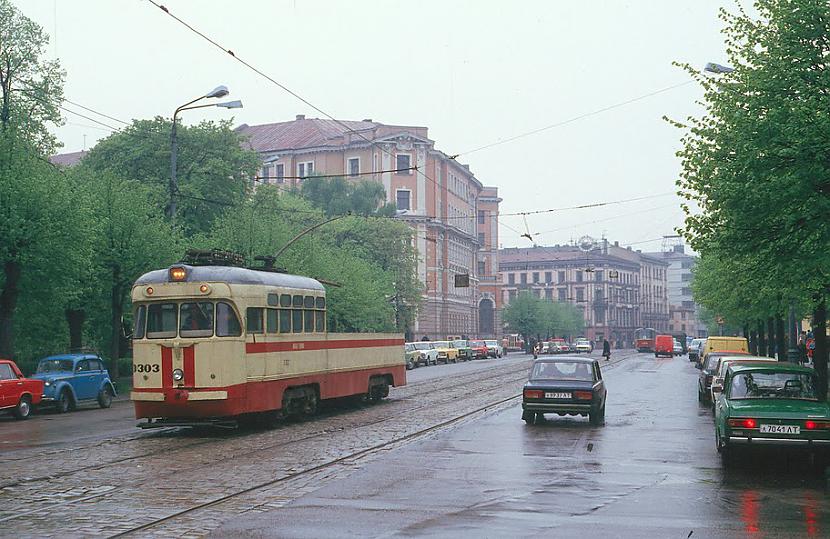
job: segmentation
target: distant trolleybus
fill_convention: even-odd
[[[375,401],[388,396],[389,387],[406,384],[402,334],[356,334],[328,333],[326,326],[326,292],[321,283],[308,277],[232,266],[178,264],[142,275],[131,289],[135,315],[132,401],[137,419],[147,419],[142,428],[187,425],[235,426],[240,417],[273,412],[289,416],[314,414],[321,400],[360,395]]]
[[[638,352],[655,352],[655,346],[656,330],[652,328],[638,328],[635,332],[635,347]]]

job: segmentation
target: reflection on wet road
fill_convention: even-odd
[[[811,465],[806,455],[774,452],[746,455],[735,467],[725,471],[715,450],[712,414],[696,402],[696,370],[683,358],[657,360],[645,354],[635,356],[604,373],[609,390],[606,427],[591,427],[586,419],[549,416],[542,424],[524,425],[518,405],[398,450],[279,509],[230,521],[215,536],[256,532],[265,536],[318,537],[330,534],[336,521],[338,536],[408,536],[412,535],[512,537],[540,534],[551,537],[830,537],[830,509],[823,470]]]

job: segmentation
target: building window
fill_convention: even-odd
[[[558,290],[558,300],[561,301],[566,301],[566,289],[562,288],[561,288],[559,289]]]
[[[285,176],[284,171],[284,164],[278,164],[276,165],[275,166],[275,170],[276,182],[279,184],[283,184]]]
[[[485,243],[485,234],[483,233],[478,233],[478,241],[481,247],[483,247]]]
[[[349,176],[358,176],[360,172],[360,158],[349,158],[347,163],[348,165],[348,172]]]
[[[408,154],[396,154],[396,167],[397,171],[396,174],[410,175],[412,171],[410,170],[411,166],[411,156]]]
[[[595,281],[597,282],[601,282],[603,281],[604,273],[602,270],[599,270],[595,271]]]
[[[478,210],[477,214],[478,216],[478,224],[485,224],[485,211],[483,210]]]
[[[270,178],[269,178],[271,170],[271,169],[270,165],[264,165],[262,168],[260,175],[263,181],[263,183],[270,183]]]
[[[396,202],[398,210],[410,210],[410,200],[411,190],[396,190]]]
[[[514,285],[515,283],[515,274],[513,273],[509,273],[508,276],[508,284],[510,285]]]
[[[312,175],[314,170],[314,161],[298,163],[297,176],[301,178],[305,178]]]
[[[583,273],[581,270],[577,270],[579,271],[576,271],[576,282],[583,282]]]
[[[558,282],[561,283],[565,282],[565,271],[559,271],[558,274]]]
[[[486,271],[486,265],[485,261],[478,261],[478,274],[480,275],[484,275]]]
[[[686,282],[688,282],[692,280],[692,274],[690,273],[683,273],[681,276],[681,281]]]
[[[545,299],[550,300],[554,299],[553,298],[553,289],[547,288],[549,289],[545,289]]]
[[[584,302],[585,298],[584,297],[584,289],[580,288],[579,288],[577,289],[576,290],[576,301],[579,302]]]
[[[532,276],[533,282],[534,284],[539,283],[539,273],[537,272],[533,272]]]
[[[527,273],[521,273],[520,276],[520,280],[521,284],[527,284]]]

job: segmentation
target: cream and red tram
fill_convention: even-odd
[[[280,410],[285,415],[313,414],[320,400],[359,395],[377,400],[388,395],[388,387],[406,384],[402,334],[330,333],[326,331],[326,293],[321,282],[302,276],[230,266],[194,266],[181,264],[143,274],[131,289],[136,318],[133,339],[133,399],[136,418],[149,420],[140,427],[207,424],[230,425],[240,416]]]

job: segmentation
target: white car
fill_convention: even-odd
[[[419,342],[410,343],[420,352],[421,358],[420,363],[423,365],[437,365],[438,361],[438,350],[434,347],[434,343],[430,341],[417,341]]]
[[[587,353],[591,353],[593,350],[593,345],[591,341],[587,339],[577,339],[575,344],[576,352],[579,353],[583,352]]]
[[[496,358],[501,358],[504,354],[502,347],[497,340],[485,340],[484,342],[487,347],[488,351],[488,356]]]
[[[681,344],[680,343],[677,339],[673,339],[673,351],[674,355],[678,356],[682,354],[683,353],[683,349]]]

